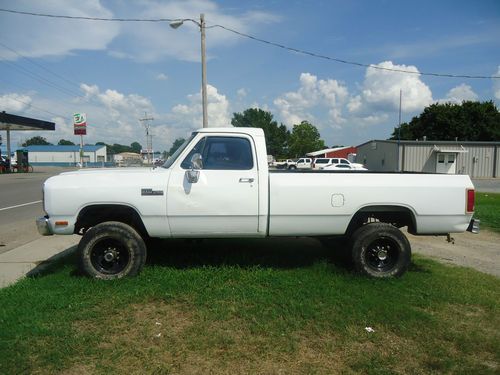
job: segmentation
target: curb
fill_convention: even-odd
[[[72,236],[52,236],[42,237],[4,253],[0,254],[0,288],[6,287],[13,284],[24,277],[29,276],[39,275],[55,262],[74,253],[81,236],[74,235]]]

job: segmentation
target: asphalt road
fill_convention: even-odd
[[[497,179],[474,179],[473,182],[475,188],[478,192],[491,193],[500,193],[500,179],[496,178]]]
[[[58,174],[69,169],[45,167],[47,168],[36,168],[34,172],[25,174],[18,173],[10,174],[0,174],[0,254],[30,242],[40,237],[37,231],[35,223],[36,218],[44,215],[42,204],[42,186],[44,181],[51,176]]]

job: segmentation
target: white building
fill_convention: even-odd
[[[23,148],[28,151],[29,163],[33,165],[73,166],[80,162],[80,145],[34,145]],[[83,159],[84,165],[91,166],[104,166],[106,159],[106,145],[85,145],[83,148]]]
[[[373,140],[357,146],[358,151],[356,162],[365,164],[370,171],[396,171],[459,174],[467,174],[473,178],[495,178],[500,176],[500,142],[421,141]]]
[[[120,167],[135,166],[142,166],[143,164],[143,160],[140,154],[128,152],[124,152],[122,153],[113,155],[113,160],[116,166]]]

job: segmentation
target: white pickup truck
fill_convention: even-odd
[[[80,267],[88,276],[109,279],[138,274],[145,262],[146,254],[145,240],[149,238],[203,238],[293,236],[308,236],[326,239],[336,236],[348,237],[355,268],[360,272],[375,277],[401,276],[410,264],[411,249],[408,240],[398,228],[407,226],[410,233],[425,235],[444,235],[454,232],[479,231],[478,221],[472,218],[474,207],[474,188],[468,176],[410,173],[379,173],[367,171],[269,171],[264,134],[260,128],[206,128],[195,132],[162,167],[151,168],[82,170],[64,173],[50,178],[44,184],[44,209],[47,215],[37,220],[38,229],[42,235],[70,235],[75,233],[83,236],[78,247]]]
[[[273,163],[273,166],[277,168],[278,169],[296,169],[296,164],[298,163],[292,159],[287,159],[283,160],[279,160]]]

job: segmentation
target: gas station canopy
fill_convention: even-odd
[[[38,131],[55,130],[55,123],[21,116],[6,113],[4,110],[0,114],[0,131],[5,130],[7,134],[7,155],[8,163],[7,167],[10,171],[11,167],[11,148],[10,131]]]
[[[15,115],[9,114],[5,112],[0,112],[0,130],[15,131],[33,131],[55,130],[55,123],[36,119]]]

